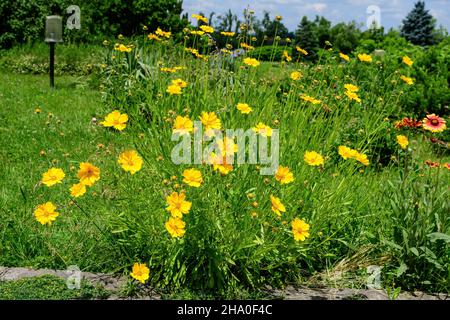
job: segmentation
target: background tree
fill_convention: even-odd
[[[315,23],[311,21],[305,16],[304,16],[299,24],[295,34],[294,48],[292,54],[294,59],[297,59],[300,53],[295,49],[295,45],[300,47],[308,52],[308,55],[304,58],[311,61],[316,60],[317,56],[317,51],[319,47],[319,41]]]
[[[401,29],[401,35],[405,38],[412,43],[416,45],[425,46],[431,45],[435,43],[434,31],[435,25],[435,21],[429,11],[425,9],[425,3],[422,1],[418,1],[415,5],[413,9],[407,16],[403,21],[403,25]]]

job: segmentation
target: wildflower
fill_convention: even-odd
[[[43,225],[47,224],[51,225],[52,222],[56,220],[56,219],[59,215],[60,214],[54,210],[56,210],[56,206],[51,202],[47,202],[47,203],[39,205],[38,206],[34,211],[34,215],[37,221]]]
[[[132,266],[132,271],[130,274],[131,277],[137,280],[142,283],[145,283],[149,278],[149,268],[144,264],[138,263],[134,263],[133,268]]]
[[[324,164],[324,158],[318,153],[314,151],[306,151],[304,155],[304,160],[308,165],[313,166],[320,166]]]
[[[341,157],[345,160],[352,158],[356,158],[356,157],[358,154],[359,153],[355,150],[345,146],[339,146],[338,148],[338,152]]]
[[[354,100],[358,102],[359,104],[361,101],[361,100],[358,95],[354,92],[350,91],[346,91],[345,94],[350,100]]]
[[[205,32],[200,30],[194,30],[189,32],[193,35],[196,35],[201,36],[205,34]]]
[[[403,76],[399,77],[407,84],[409,85],[413,85],[414,83],[414,79],[406,76],[401,75]]]
[[[446,121],[442,118],[433,114],[429,115],[428,115],[423,119],[422,124],[423,128],[426,130],[436,133],[443,132],[446,128]]]
[[[205,132],[209,137],[213,132],[213,130],[220,130],[221,128],[221,122],[220,120],[214,112],[202,112],[200,118],[200,119],[202,123],[205,127]]]
[[[78,170],[77,176],[80,180],[80,182],[86,186],[91,186],[97,181],[100,179],[100,169],[97,167],[89,163],[83,162],[81,162],[79,168],[79,172]]]
[[[177,218],[182,218],[182,215],[185,214],[189,213],[190,209],[191,209],[192,203],[188,201],[185,201],[186,197],[184,193],[180,193],[174,192],[173,193],[166,197],[166,202],[168,206],[168,207],[165,209],[171,213],[172,217]]]
[[[129,150],[131,151],[126,151],[124,152],[119,155],[118,162],[124,170],[131,173],[132,175],[141,170],[143,162],[142,158],[141,158],[135,150]]]
[[[340,58],[341,58],[346,61],[348,62],[350,60],[349,56],[343,53],[339,53]]]
[[[298,218],[295,218],[291,223],[293,235],[295,241],[303,241],[310,236],[309,232],[310,226],[304,221]]]
[[[270,199],[272,207],[271,208],[273,212],[279,216],[281,216],[282,211],[283,212],[286,212],[286,209],[279,198],[272,195],[270,195]]]
[[[403,135],[397,135],[396,140],[397,138],[397,143],[399,144],[402,149],[406,149],[407,145],[408,147],[409,142],[407,137]]]
[[[287,63],[288,62],[292,61],[292,57],[290,55],[289,57],[288,51],[284,50],[286,51],[283,51],[283,58],[286,59]]]
[[[249,114],[252,110],[252,109],[248,104],[244,103],[238,103],[237,105],[237,109],[243,114]]]
[[[176,218],[170,217],[168,221],[166,222],[165,226],[170,235],[175,238],[178,237],[182,237],[185,233],[185,222],[183,222],[180,218]]]
[[[47,172],[43,173],[42,177],[41,182],[47,186],[50,187],[56,184],[61,183],[65,176],[65,174],[63,170],[59,168],[50,168]]]
[[[369,161],[367,155],[358,153],[355,157],[355,159],[364,165],[367,166],[369,165]]]
[[[121,44],[117,46],[116,45],[114,49],[117,51],[124,52],[131,52],[132,50],[133,49],[129,46],[125,46],[124,44]]]
[[[166,92],[170,94],[171,95],[178,95],[182,94],[182,88],[180,86],[172,84],[171,86],[170,84],[166,90]]]
[[[280,15],[276,15],[275,18],[276,21],[281,21],[282,20],[282,16]]]
[[[196,19],[197,21],[201,21],[205,23],[208,23],[208,19],[205,17],[201,15],[197,14],[192,14],[192,17]]]
[[[170,38],[171,34],[171,32],[166,32],[162,30],[158,27],[156,31],[155,32],[156,35],[167,38],[167,39]]]
[[[233,37],[235,34],[235,32],[227,32],[223,31],[219,33],[222,35],[228,37]]]
[[[81,183],[79,183],[72,185],[72,187],[70,188],[70,192],[72,196],[76,198],[81,196],[85,194],[86,192],[86,187],[85,185]]]
[[[213,152],[210,156],[209,161],[213,166],[213,170],[218,170],[222,175],[226,175],[233,170],[233,166],[231,164],[227,163],[227,159],[226,155],[220,156],[219,156],[214,153]]]
[[[405,55],[404,57],[403,55],[402,62],[405,64],[409,66],[412,66],[414,62],[409,57]]]
[[[372,62],[372,57],[370,55],[366,54],[358,54],[358,59],[362,62],[368,62],[368,63]]]
[[[345,84],[344,86],[347,91],[352,92],[358,92],[359,90],[359,89],[356,85],[350,84]]]
[[[233,138],[225,137],[224,138],[224,139],[217,142],[218,147],[221,153],[221,155],[225,156],[226,155],[232,155],[238,151],[238,145],[234,142]]]
[[[244,49],[249,51],[254,49],[254,47],[245,43],[240,43],[240,46]]]
[[[443,167],[449,170],[450,170],[450,163],[446,163],[442,165]]]
[[[261,122],[259,122],[256,126],[251,129],[258,134],[261,134],[262,136],[269,137],[272,135],[272,128],[266,125]]]
[[[256,67],[260,65],[260,62],[257,60],[253,58],[246,58],[243,60],[244,64],[245,64],[252,67]]]
[[[299,80],[302,76],[301,72],[297,71],[293,71],[290,75],[290,78],[295,81]]]
[[[426,160],[425,163],[427,165],[431,168],[437,168],[441,165],[440,164],[439,162],[435,162],[428,160]]]
[[[294,177],[292,172],[290,171],[288,167],[280,166],[279,166],[275,174],[275,179],[281,183],[282,184],[286,184],[290,183],[294,181]]]
[[[422,126],[422,122],[420,121],[419,121],[405,117],[401,120],[396,122],[395,123],[394,125],[396,129],[399,129],[403,127],[417,128]]]
[[[214,32],[214,28],[210,26],[205,25],[201,25],[199,28],[203,31],[207,33],[212,33]]]
[[[321,102],[321,100],[316,99],[310,96],[303,94],[299,97],[303,100],[307,102],[309,102],[313,104],[313,105],[320,104]]]
[[[41,113],[42,110],[39,108],[35,108],[34,113],[38,114]]]
[[[203,180],[201,172],[199,170],[193,168],[184,170],[182,175],[183,177],[183,182],[190,186],[195,187],[200,187],[200,186],[203,182]]]
[[[177,116],[175,120],[174,121],[173,130],[173,134],[187,135],[188,134],[194,131],[193,123],[190,119],[189,117]]]
[[[180,88],[184,88],[187,87],[187,82],[186,82],[181,79],[176,79],[171,81],[172,85],[176,85],[180,87]]]
[[[128,115],[126,114],[122,114],[117,110],[115,110],[106,116],[104,121],[99,123],[105,127],[112,127],[120,131],[124,130],[126,127],[126,123],[128,120]]]
[[[308,55],[308,52],[300,47],[298,46],[296,46],[296,50],[306,56]]]
[[[153,40],[160,41],[162,40],[156,35],[152,33],[149,33],[151,34],[147,34],[149,35],[147,36],[149,40]]]

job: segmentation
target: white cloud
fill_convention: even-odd
[[[328,7],[327,4],[323,3],[314,3],[310,4],[307,4],[304,6],[306,10],[313,10],[315,12],[320,13],[324,12],[327,8]]]

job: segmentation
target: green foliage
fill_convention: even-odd
[[[87,42],[98,41],[106,37],[114,37],[121,34],[130,36],[141,32],[144,25],[150,30],[154,30],[158,27],[178,33],[187,25],[187,19],[180,17],[182,10],[182,0],[130,0],[126,1],[106,0],[38,0],[34,1],[18,0],[3,0],[0,4],[0,14],[2,18],[0,22],[0,28],[3,32],[0,36],[0,48],[8,48],[15,44],[28,42],[43,41],[45,22],[45,16],[52,14],[62,15],[63,19],[64,40],[70,42]],[[65,11],[69,5],[79,5],[81,12],[81,30],[69,30],[64,27],[69,14]]]
[[[401,35],[407,39],[407,40],[416,45],[425,46],[431,45],[435,43],[434,32],[435,22],[432,15],[425,8],[425,2],[421,1],[417,1],[414,6],[413,10],[409,13],[403,23],[401,30]]]
[[[312,61],[315,61],[317,58],[317,51],[319,44],[319,39],[315,29],[316,29],[314,22],[310,21],[305,15],[299,24],[295,34],[295,41],[294,45],[300,47],[308,52],[308,57],[307,55],[305,59]],[[295,61],[301,54],[297,50],[293,50],[293,57]]]
[[[53,300],[92,299],[107,299],[110,293],[101,287],[95,287],[91,284],[85,281],[82,281],[80,289],[68,289],[66,282],[62,279],[51,275],[43,275],[45,276],[25,278],[18,280],[0,282],[0,300]]]
[[[249,52],[249,56],[257,59],[261,61],[281,61],[283,58],[283,51],[287,51],[290,56],[292,49],[285,46],[269,45],[271,46],[265,46],[257,47],[253,50]]]

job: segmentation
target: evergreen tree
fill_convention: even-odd
[[[412,43],[416,45],[425,46],[431,45],[435,43],[434,32],[435,21],[432,16],[425,8],[425,3],[422,1],[418,1],[415,5],[413,9],[407,16],[405,20],[403,20],[403,25],[401,31],[401,35],[405,38]]]
[[[317,52],[319,45],[319,41],[315,23],[311,21],[304,15],[295,33],[295,38],[293,52],[293,57],[296,61],[299,55],[304,56],[296,50],[295,47],[298,46],[307,51],[308,55],[303,57],[306,59],[312,61],[316,60],[317,56]]]

